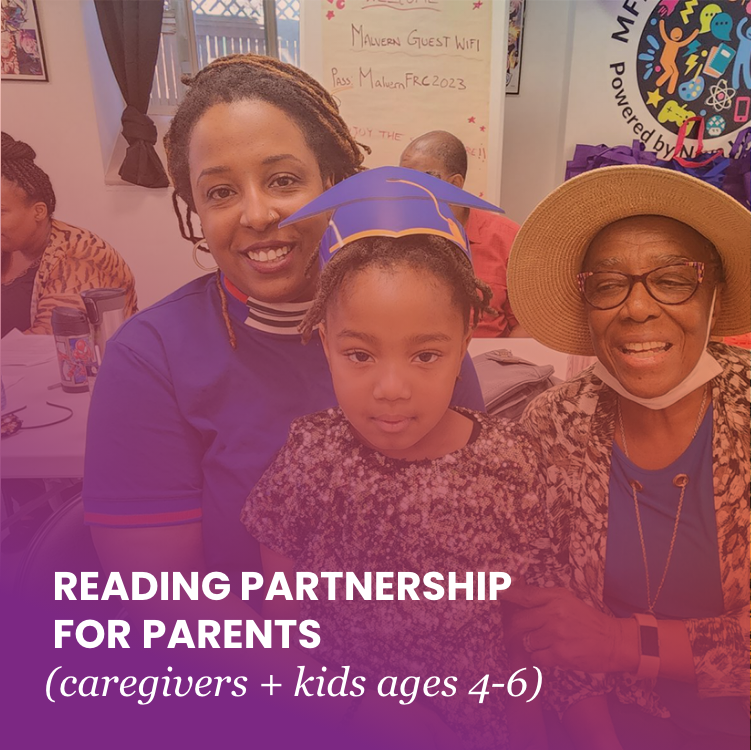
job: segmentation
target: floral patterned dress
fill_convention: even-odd
[[[539,502],[538,462],[523,432],[514,424],[461,409],[477,423],[472,440],[463,448],[438,459],[410,462],[386,457],[358,442],[341,410],[327,410],[293,422],[287,443],[247,500],[241,519],[252,534],[270,549],[294,560],[297,572],[352,571],[362,580],[365,572],[394,571],[393,601],[364,601],[355,589],[352,601],[345,600],[346,589],[340,580],[336,601],[328,601],[326,587],[318,586],[318,601],[303,600],[303,616],[320,622],[321,643],[313,655],[333,667],[351,666],[351,674],[366,676],[366,688],[375,689],[383,676],[420,677],[420,694],[427,677],[441,677],[437,696],[423,699],[472,748],[505,748],[507,740],[502,690],[492,690],[482,703],[467,692],[487,673],[491,683],[508,681],[508,664],[504,644],[500,601],[468,601],[460,588],[455,599],[427,600],[423,583],[418,586],[419,601],[397,599],[396,572],[403,571],[423,576],[432,571],[443,574],[445,587],[449,571],[456,572],[458,581],[464,584],[466,572],[474,571],[475,587],[478,571],[505,571],[514,579],[535,577],[548,548],[548,526],[545,506]],[[442,681],[454,676],[455,695]]]

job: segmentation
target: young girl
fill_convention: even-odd
[[[305,337],[318,325],[340,407],[294,421],[287,443],[246,502],[241,520],[261,544],[266,579],[281,570],[292,583],[296,572],[352,571],[362,580],[365,572],[394,572],[394,601],[365,601],[357,594],[347,602],[341,580],[336,602],[328,600],[327,586],[318,587],[318,600],[267,602],[274,617],[307,617],[320,622],[321,643],[313,655],[338,670],[347,665],[373,689],[383,677],[419,676],[421,696],[471,748],[506,748],[508,743],[504,706],[535,712],[538,704],[525,705],[532,692],[513,701],[502,688],[490,688],[483,702],[467,692],[488,673],[491,683],[506,683],[513,669],[504,646],[501,603],[458,593],[456,599],[427,600],[418,585],[419,599],[396,597],[396,572],[406,571],[421,577],[432,571],[464,583],[467,572],[487,571],[505,571],[515,580],[525,576],[547,543],[544,507],[538,502],[536,458],[518,427],[463,408],[450,408],[450,400],[471,335],[481,312],[489,310],[490,290],[473,275],[466,240],[447,203],[490,207],[453,186],[412,170],[383,168],[349,178],[291,218],[290,222],[338,205],[319,251],[325,264],[315,302],[301,326]],[[541,721],[527,715],[523,723],[528,731],[541,732]],[[515,741],[513,747],[541,747],[545,744]],[[422,692],[426,678],[441,678],[426,692]],[[523,676],[536,685],[536,674],[530,669]],[[453,675],[455,690],[443,681]]]

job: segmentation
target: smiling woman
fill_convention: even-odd
[[[748,746],[749,580],[749,352],[709,342],[710,335],[735,335],[751,330],[749,246],[751,215],[740,203],[696,179],[657,168],[640,166],[596,169],[565,184],[543,201],[522,227],[511,254],[509,290],[518,319],[533,336],[567,353],[596,355],[597,363],[572,381],[549,390],[529,406],[523,421],[540,447],[550,486],[548,496],[557,544],[569,566],[570,591],[553,589],[519,597],[524,608],[514,625],[536,663],[565,669],[558,697],[561,712],[579,747],[595,747],[590,711],[608,694],[611,720],[608,748],[739,748]]]
[[[225,279],[228,290],[246,302],[252,298],[251,316],[265,318],[270,314],[262,303],[292,304],[312,298],[317,275],[306,271],[325,227],[325,219],[309,223],[301,229],[278,227],[282,220],[332,184],[362,169],[363,150],[351,137],[331,96],[313,79],[300,70],[266,57],[248,55],[219,58],[187,82],[191,88],[172,122],[165,140],[170,175],[175,186],[174,203],[183,236],[203,251],[211,252]],[[195,235],[191,216],[195,211],[200,219],[204,236]],[[186,221],[181,218],[178,197],[187,205]],[[232,341],[235,335],[228,317],[224,316]],[[217,284],[223,300],[224,288]]]
[[[174,203],[183,237],[214,257],[218,270],[183,287],[129,322],[111,339],[92,400],[87,439],[84,497],[87,520],[104,567],[120,571],[222,571],[237,585],[243,572],[261,570],[258,543],[247,534],[239,519],[243,501],[284,442],[292,420],[335,405],[334,391],[318,333],[303,347],[298,327],[312,303],[318,275],[313,259],[327,222],[325,217],[283,227],[280,223],[327,187],[362,169],[363,153],[339,115],[335,102],[318,83],[300,70],[270,58],[248,55],[217,59],[194,77],[165,139],[168,169],[175,189]],[[465,358],[454,400],[465,407],[482,408],[482,398],[471,361]],[[155,614],[161,619],[218,617],[205,601],[179,603]],[[224,617],[243,619],[254,613],[234,594],[222,603]],[[158,609],[164,606],[152,601],[141,606]],[[272,672],[283,668],[282,661],[272,663]],[[247,669],[258,668],[259,655]],[[289,655],[291,665],[303,657]]]
[[[295,225],[280,229],[277,224],[302,205],[321,193],[326,186],[316,156],[308,146],[300,128],[278,107],[259,100],[246,100],[213,106],[196,124],[192,132],[189,161],[192,194],[207,246],[226,277],[238,290],[263,302],[292,302],[311,298],[317,277],[304,273],[326,226],[326,217],[316,218],[303,228]],[[332,176],[326,175],[326,183],[330,184]]]
[[[600,362],[633,395],[649,398],[665,394],[682,382],[698,362],[705,347],[718,309],[717,287],[722,281],[722,264],[713,245],[692,228],[671,218],[658,216],[639,216],[620,220],[607,226],[592,241],[582,264],[584,272],[579,275],[580,286],[589,309],[588,317],[593,346]]]

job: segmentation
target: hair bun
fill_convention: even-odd
[[[32,147],[25,143],[15,139],[3,131],[0,145],[2,162],[19,161],[25,160],[33,162],[36,156],[36,154]]]

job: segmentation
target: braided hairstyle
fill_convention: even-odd
[[[476,277],[470,264],[453,242],[440,236],[427,234],[398,237],[368,237],[354,241],[338,251],[322,271],[315,299],[300,327],[304,342],[309,341],[314,328],[324,320],[329,303],[353,276],[369,268],[394,269],[403,266],[423,272],[427,272],[446,283],[452,291],[452,300],[461,310],[466,328],[476,326],[482,313],[498,316],[498,312],[490,306],[492,291],[488,285]]]
[[[35,151],[26,143],[16,140],[7,133],[1,132],[0,157],[2,177],[13,183],[23,190],[31,203],[42,202],[46,205],[49,217],[53,214],[56,206],[56,197],[48,175],[38,166],[34,162],[36,155]]]
[[[364,169],[362,163],[370,148],[355,141],[340,115],[336,101],[316,80],[298,68],[269,57],[251,54],[241,54],[218,58],[206,66],[194,76],[183,76],[182,81],[189,88],[171,123],[164,140],[168,171],[174,188],[172,199],[182,237],[195,244],[201,241],[194,231],[192,218],[195,208],[190,181],[188,155],[190,138],[196,124],[206,111],[216,104],[252,100],[264,101],[284,111],[300,128],[308,145],[317,158],[322,177],[336,183]],[[221,271],[217,269],[216,282],[222,306],[223,317],[232,348],[237,349],[237,341],[228,312],[226,294],[221,281]],[[183,219],[178,197],[188,206]]]
[[[316,80],[298,68],[269,57],[251,54],[219,57],[193,77],[184,76],[182,80],[189,88],[172,121],[164,140],[168,170],[174,187],[173,202],[182,237],[194,243],[202,239],[194,234],[191,215],[195,210],[190,181],[188,149],[193,128],[204,113],[215,104],[251,100],[261,100],[281,109],[297,124],[318,161],[322,177],[336,183],[362,170],[362,163],[370,148],[354,140],[340,115],[336,101]],[[188,205],[184,220],[179,208],[178,196]]]

